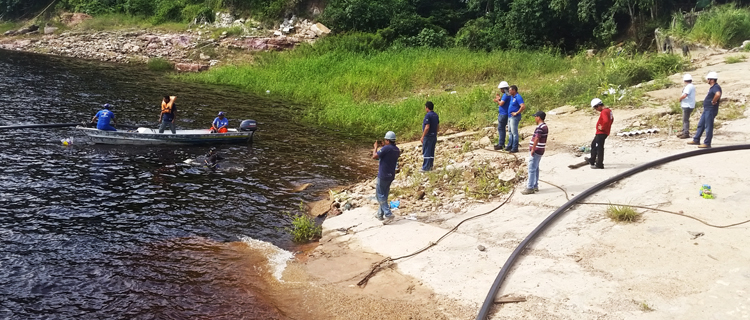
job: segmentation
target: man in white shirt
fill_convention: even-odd
[[[684,74],[683,79],[685,86],[679,99],[680,104],[683,111],[683,128],[681,133],[676,136],[679,138],[684,139],[690,137],[689,128],[689,118],[695,107],[695,98],[696,92],[695,87],[692,83],[692,78],[690,74]]]

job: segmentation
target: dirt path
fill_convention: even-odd
[[[416,256],[400,260],[393,266],[375,275],[363,290],[355,285],[381,256],[396,257],[416,251],[437,239],[464,219],[499,206],[502,196],[489,201],[442,199],[443,205],[420,209],[415,221],[405,215],[390,225],[383,226],[373,218],[374,206],[363,206],[324,221],[324,237],[310,259],[298,264],[306,271],[316,275],[321,283],[333,283],[353,294],[367,294],[394,301],[431,301],[441,307],[446,317],[453,319],[473,319],[501,266],[523,238],[556,208],[567,201],[565,193],[547,182],[561,186],[570,197],[609,177],[649,161],[694,149],[662,127],[660,133],[628,137],[610,136],[606,145],[605,170],[593,170],[587,167],[573,170],[566,167],[581,160],[575,153],[576,148],[591,142],[596,115],[589,110],[549,115],[550,147],[540,163],[540,192],[533,195],[514,195],[508,204],[493,213],[465,223],[454,233],[434,247]],[[715,228],[681,216],[646,210],[637,222],[628,224],[616,223],[605,216],[606,206],[579,205],[569,211],[531,245],[509,276],[499,294],[526,297],[526,301],[495,306],[491,319],[744,319],[750,316],[750,250],[741,244],[750,241],[749,224],[726,228]],[[691,158],[664,165],[619,182],[592,196],[586,201],[651,206],[684,213],[718,225],[734,223],[750,219],[747,181],[750,176],[739,164],[750,155],[748,150]],[[716,64],[693,71],[695,79],[708,71],[718,71],[727,98],[739,102],[748,93],[743,73],[748,67],[744,64],[724,65],[722,56],[712,56]],[[747,111],[743,117],[725,122],[715,133],[714,146],[747,143],[750,124]],[[640,109],[615,109],[615,132],[647,117],[662,114],[667,107]],[[677,99],[681,86],[676,82],[676,87],[649,93],[655,99]],[[711,200],[699,197],[699,187],[710,184],[717,197]],[[364,186],[359,189],[363,205],[371,195]],[[477,150],[486,157],[496,156],[499,162],[507,155]],[[697,84],[699,99],[707,92],[706,84]],[[461,201],[460,210],[452,209],[451,203]],[[676,75],[670,78],[679,82],[682,76]]]

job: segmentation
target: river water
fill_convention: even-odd
[[[225,111],[235,128],[241,119],[256,119],[260,127],[253,144],[217,146],[220,153],[226,158],[224,167],[215,171],[183,162],[204,155],[209,147],[145,147],[88,145],[83,134],[72,128],[8,130],[0,132],[0,319],[274,319],[287,317],[273,301],[264,296],[262,281],[274,270],[263,267],[270,256],[285,259],[285,254],[266,243],[293,250],[289,236],[281,229],[290,219],[283,213],[296,211],[300,203],[316,200],[316,192],[360,178],[368,169],[346,156],[354,148],[330,132],[303,125],[294,120],[295,107],[270,98],[247,95],[230,89],[183,83],[149,71],[140,66],[115,65],[4,51],[0,51],[0,125],[35,123],[62,123],[88,121],[104,102],[113,104],[118,123],[156,127],[161,96],[178,95],[178,129],[207,128],[218,111]],[[305,183],[315,184],[303,192],[293,192],[292,187]],[[61,139],[72,138],[73,146],[62,146]]]

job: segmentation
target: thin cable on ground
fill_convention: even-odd
[[[366,285],[370,278],[372,278],[380,269],[384,268],[384,264],[398,260],[414,256],[427,250],[432,247],[436,245],[446,237],[457,230],[464,222],[489,214],[495,211],[507,203],[513,196],[515,192],[515,187],[511,191],[511,192],[507,198],[499,205],[491,210],[487,212],[476,215],[465,219],[460,222],[453,228],[447,232],[436,241],[435,242],[431,242],[425,247],[413,253],[395,258],[386,258],[375,264],[371,270],[362,280],[357,283],[358,286],[362,286]]]

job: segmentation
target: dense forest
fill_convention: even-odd
[[[327,25],[336,33],[361,32],[368,34],[363,40],[376,47],[413,46],[446,47],[458,46],[477,50],[549,48],[557,48],[568,51],[589,47],[601,47],[627,39],[634,40],[639,47],[646,47],[655,27],[668,27],[674,24],[676,14],[703,10],[728,2],[707,0],[328,0],[321,15],[313,17]],[[319,5],[319,1],[301,0],[0,0],[0,20],[31,19],[47,7],[52,12],[67,11],[83,12],[94,15],[109,14],[122,14],[149,18],[155,23],[175,21],[184,22],[213,19],[216,11],[229,11],[241,16],[250,16],[261,21],[278,21],[293,14],[304,17],[312,14],[307,9],[312,1]],[[750,0],[732,1],[739,7],[748,4]],[[742,24],[748,21],[733,21]]]

